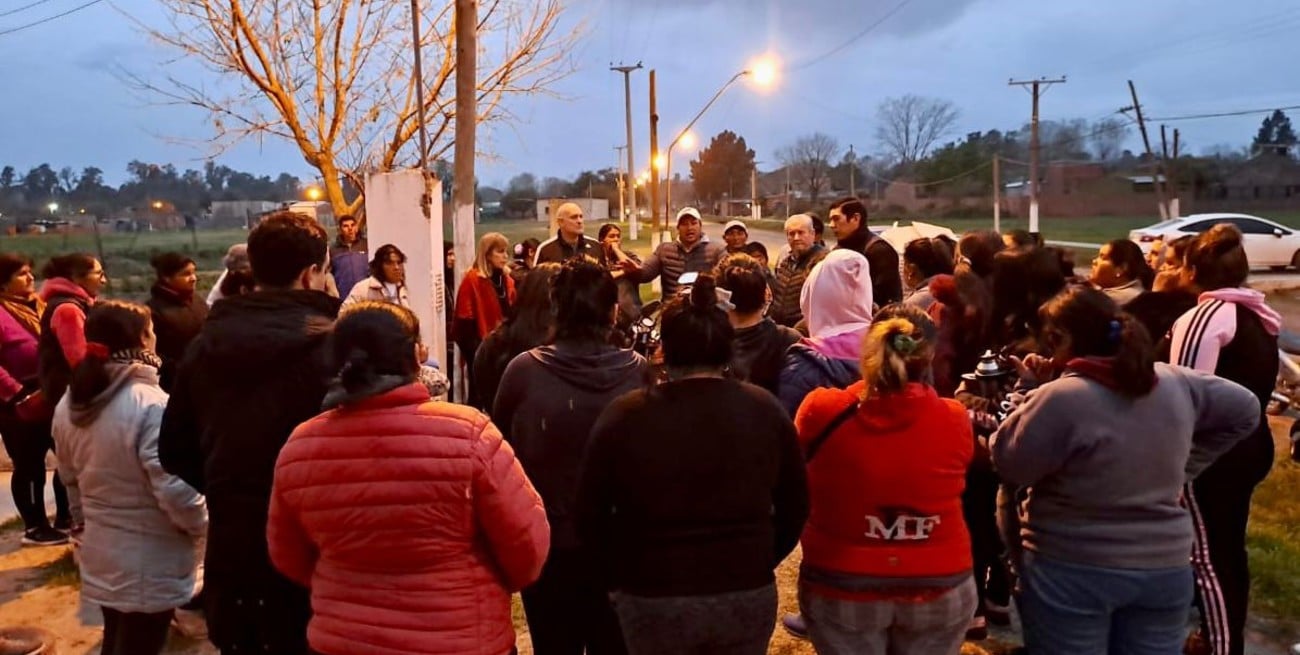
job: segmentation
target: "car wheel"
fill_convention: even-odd
[[[1300,269],[1300,251],[1297,251],[1293,256],[1291,263],[1292,268]]]

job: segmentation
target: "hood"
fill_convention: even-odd
[[[910,383],[899,393],[882,396],[872,396],[863,402],[854,419],[866,430],[875,433],[894,433],[906,430],[924,415],[925,411],[939,399],[934,389],[926,385],[918,383]],[[859,394],[863,391],[864,385],[860,382],[849,390]]]
[[[822,338],[849,332],[860,331],[870,326],[872,315],[873,295],[869,261],[860,253],[849,250],[836,250],[829,253],[809,274],[800,296],[800,309],[808,322],[809,332],[812,337]]]
[[[84,428],[94,423],[103,410],[128,383],[135,381],[155,386],[159,384],[158,372],[156,368],[137,363],[109,363],[104,366],[110,378],[108,386],[93,398],[83,403],[75,402],[68,395],[69,409],[69,418],[73,425]]]
[[[625,384],[630,380],[638,379],[644,374],[646,361],[642,356],[630,350],[624,350],[605,344],[561,342],[535,348],[528,353],[545,368],[570,386],[592,392],[605,392]]]
[[[341,304],[340,300],[323,292],[303,290],[266,290],[224,299],[213,307],[195,344],[205,357],[205,373],[227,379],[278,368],[300,366],[303,360],[319,349],[330,334]]]
[[[92,303],[93,299],[84,289],[67,278],[57,277],[45,280],[42,284],[39,294],[41,298],[47,302],[53,298],[59,296],[72,296],[80,299],[88,303]]]
[[[812,337],[807,340],[808,345],[818,352],[832,359],[850,360],[856,363],[861,357],[863,343],[870,326],[866,325],[854,330],[825,337]]]
[[[1246,307],[1256,314],[1269,334],[1276,336],[1281,332],[1282,318],[1279,313],[1267,305],[1264,294],[1257,290],[1245,288],[1225,288],[1202,293],[1198,298],[1198,302],[1203,302],[1209,299],[1216,299]]]

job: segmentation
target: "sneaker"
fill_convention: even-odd
[[[984,613],[987,619],[987,623],[993,625],[1003,627],[1009,626],[1011,623],[1010,609],[1008,605],[999,604],[989,599],[985,599],[984,604]]]
[[[68,535],[49,527],[35,528],[26,531],[21,541],[22,546],[53,546],[64,545],[68,543],[69,539]]]
[[[72,529],[72,523],[70,518],[56,518],[52,526],[56,530],[64,532],[70,532]]]
[[[804,640],[808,640],[808,629],[806,621],[801,614],[786,614],[781,621],[783,628],[792,636],[798,639]]]
[[[989,635],[986,618],[983,616],[976,616],[971,619],[965,635],[965,641],[982,641],[987,639]]]

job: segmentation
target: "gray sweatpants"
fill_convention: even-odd
[[[757,589],[704,596],[664,597],[647,597],[615,592],[612,597],[629,655],[662,655],[668,653],[688,655],[765,655],[774,628],[777,606],[776,585],[768,585]]]
[[[960,651],[964,636],[977,605],[977,595],[973,577],[928,602],[917,603],[882,600],[864,601],[840,600],[817,594],[801,583],[799,591],[800,608],[808,626],[810,639],[819,655],[957,655]]]

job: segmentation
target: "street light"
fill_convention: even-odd
[[[323,193],[319,187],[312,185],[305,190],[305,194],[309,201],[319,201],[322,197]]]
[[[54,215],[57,211],[60,206],[56,203],[52,202],[47,205],[47,207],[51,215]]]
[[[160,201],[153,201],[151,207],[156,210],[161,210],[163,207],[163,203]]]
[[[668,234],[668,216],[671,211],[672,179],[671,175],[672,149],[685,139],[694,140],[691,130],[696,123],[734,83],[744,77],[750,77],[755,85],[761,88],[769,88],[776,83],[778,66],[777,61],[772,55],[764,55],[751,62],[750,66],[731,77],[714,95],[687,125],[670,143],[665,153],[664,168],[667,181],[665,196],[665,209],[663,231],[665,241]]]

